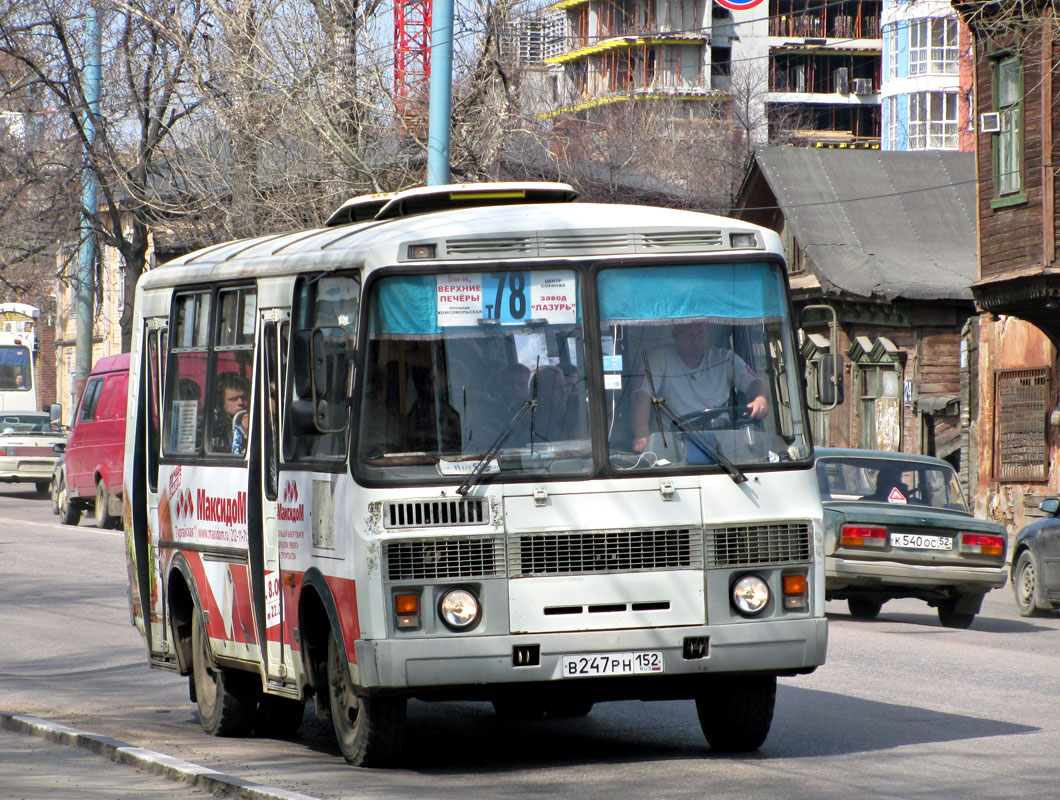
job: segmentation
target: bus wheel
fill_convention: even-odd
[[[104,482],[101,477],[96,486],[95,509],[95,519],[97,527],[103,529],[111,529],[116,527],[119,518],[115,515],[111,515],[108,510],[109,502],[109,493]]]
[[[291,739],[295,738],[303,720],[305,706],[304,702],[274,695],[263,694],[258,704],[254,726],[257,735],[265,737],[283,739]]]
[[[696,708],[704,736],[714,751],[731,753],[753,751],[760,747],[769,733],[774,712],[776,688],[776,677],[772,675],[725,675],[713,677],[709,682],[709,690],[696,697]]]
[[[354,690],[345,653],[332,632],[328,647],[328,686],[331,716],[338,746],[346,760],[352,765],[366,767],[386,765],[393,762],[400,752],[404,736],[407,703],[405,697],[360,697]]]
[[[64,477],[60,477],[60,481],[58,491],[58,500],[59,516],[62,523],[68,525],[77,525],[81,517],[81,509],[71,498]]]
[[[201,612],[197,610],[192,613],[192,649],[194,686],[201,727],[211,735],[231,737],[248,735],[255,720],[254,714],[258,704],[260,689],[256,684],[257,676],[250,673],[215,666],[209,650],[209,640],[203,625]]]

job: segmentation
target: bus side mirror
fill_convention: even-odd
[[[326,395],[328,383],[327,366],[325,355],[324,335],[320,328],[309,330],[301,330],[293,332],[292,341],[292,358],[294,373],[294,384],[296,393],[299,398],[310,399],[320,398]]]
[[[54,403],[50,405],[49,413],[50,421],[52,429],[61,429],[62,409],[61,404]]]
[[[288,423],[294,436],[318,436],[320,432],[317,427],[317,409],[312,400],[304,399],[291,402],[289,409]],[[326,401],[319,401],[326,406]]]
[[[817,399],[822,406],[831,407],[843,404],[844,400],[843,373],[843,355],[826,353],[819,358],[816,371],[817,377]]]

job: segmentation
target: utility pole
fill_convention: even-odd
[[[451,94],[453,47],[453,0],[436,0],[433,9],[431,51],[430,99],[429,112],[427,185],[446,185],[450,180],[450,150]]]
[[[84,114],[84,130],[85,138],[82,169],[80,243],[76,289],[76,361],[74,377],[74,403],[80,395],[92,367],[93,324],[95,291],[96,239],[93,227],[93,218],[97,208],[97,175],[93,166],[92,149],[95,140],[96,122],[99,112],[99,101],[101,78],[101,36],[94,2],[90,2],[86,8],[85,32],[86,62],[82,81],[86,106]]]

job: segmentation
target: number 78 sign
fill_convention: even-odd
[[[476,274],[438,275],[437,316],[440,327],[476,325],[479,319],[495,320],[502,324],[518,325],[533,320],[541,320],[551,324],[574,324],[576,320],[576,282],[574,274],[568,271],[526,271],[515,270],[489,272]],[[459,287],[464,291],[453,291]]]

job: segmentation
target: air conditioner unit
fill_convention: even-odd
[[[1001,131],[1000,114],[997,112],[988,112],[980,114],[980,132],[985,133],[997,133]]]
[[[872,80],[864,78],[857,78],[853,80],[854,93],[859,95],[870,94],[873,92]]]

